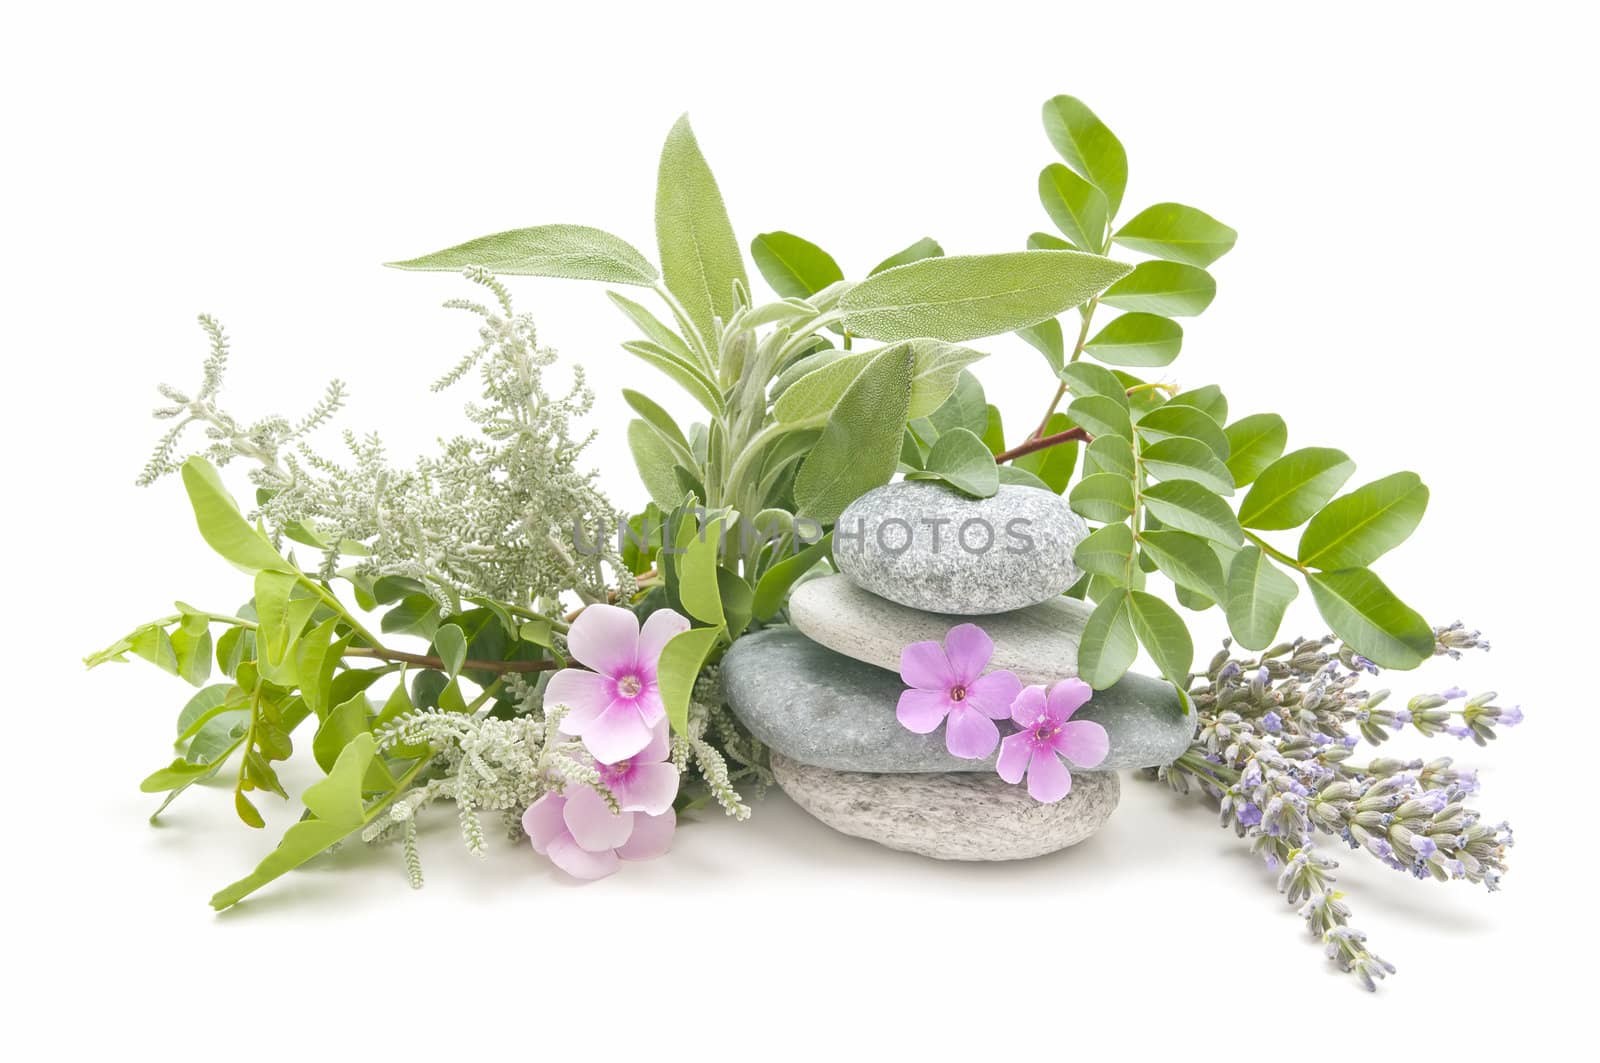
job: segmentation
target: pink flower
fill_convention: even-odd
[[[1103,762],[1110,746],[1104,726],[1092,721],[1070,721],[1071,715],[1091,698],[1091,687],[1075,677],[1055,684],[1046,695],[1044,687],[1035,685],[1023,689],[1011,706],[1011,717],[1021,730],[1003,739],[996,769],[1004,780],[1015,785],[1027,774],[1029,795],[1041,803],[1054,803],[1071,791],[1071,773],[1057,756],[1065,756],[1078,768],[1089,769]]]
[[[657,684],[657,663],[662,649],[671,638],[690,627],[688,620],[670,608],[653,612],[642,628],[632,610],[598,603],[582,610],[567,635],[570,655],[593,671],[571,668],[558,671],[551,677],[544,694],[545,705],[564,705],[570,710],[559,725],[563,733],[579,736],[598,762],[612,764],[639,753],[650,743],[654,727],[666,717]]]
[[[993,642],[983,629],[973,624],[961,624],[948,630],[943,648],[935,641],[913,643],[902,650],[900,675],[911,688],[900,695],[896,717],[904,727],[918,734],[929,734],[946,720],[946,747],[952,755],[969,759],[986,758],[994,749],[1000,735],[994,720],[1006,718],[1022,684],[1013,673],[1003,670],[982,674],[993,653]]]
[[[653,729],[649,744],[637,754],[611,764],[597,763],[601,783],[617,800],[623,812],[641,812],[656,817],[670,810],[679,788],[679,771],[667,760],[669,753],[668,724],[663,719]]]
[[[670,806],[660,816],[629,812],[613,813],[603,798],[591,788],[573,786],[566,795],[547,794],[528,807],[521,821],[536,852],[548,856],[555,865],[574,877],[589,880],[605,877],[617,869],[620,859],[643,860],[660,856],[669,851],[676,821]]]

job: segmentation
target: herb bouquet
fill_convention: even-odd
[[[226,779],[240,821],[259,829],[262,796],[288,797],[274,766],[305,746],[325,776],[301,794],[305,812],[255,870],[211,898],[224,909],[350,837],[399,842],[412,883],[421,885],[416,819],[432,803],[453,802],[467,846],[483,852],[486,811],[573,876],[593,878],[668,850],[679,812],[714,804],[737,818],[774,778],[823,820],[829,792],[868,785],[891,812],[898,786],[952,801],[943,838],[905,842],[902,825],[840,827],[939,856],[1031,855],[1077,841],[1116,805],[1116,768],[1130,767],[1207,798],[1266,861],[1331,956],[1368,986],[1391,970],[1352,928],[1319,837],[1332,838],[1416,877],[1497,885],[1512,835],[1471,808],[1476,776],[1444,757],[1425,762],[1357,754],[1406,727],[1485,743],[1521,713],[1454,689],[1396,706],[1366,678],[1486,644],[1463,626],[1434,627],[1392,593],[1371,567],[1417,527],[1429,493],[1415,473],[1392,473],[1341,494],[1355,468],[1344,452],[1320,444],[1289,450],[1286,422],[1273,412],[1233,413],[1219,386],[1178,387],[1159,377],[1216,291],[1209,268],[1234,246],[1233,229],[1178,202],[1124,210],[1128,163],[1119,139],[1079,100],[1061,95],[1044,104],[1044,129],[1059,158],[1038,174],[1039,198],[1057,233],[1034,233],[1021,251],[956,256],[923,238],[853,279],[819,246],[783,230],[758,234],[748,253],[777,299],[757,302],[717,185],[685,119],[668,133],[655,193],[657,262],[602,229],[555,223],[491,235],[393,266],[459,272],[479,294],[447,303],[477,318],[478,344],[434,382],[435,391],[477,380],[467,433],[407,467],[394,465],[377,437],[345,433],[347,455],[325,457],[306,441],[345,404],[338,382],[301,418],[240,419],[219,403],[230,345],[216,321],[200,318],[211,345],[198,389],[161,388],[169,422],[139,483],[179,474],[204,542],[250,577],[248,599],[235,610],[179,605],[87,659],[90,666],[138,655],[198,688],[177,715],[177,756],[142,783],[165,807],[197,784]],[[641,389],[622,392],[637,418],[623,427],[651,502],[641,513],[619,513],[581,460],[591,396],[581,364],[563,391],[545,381],[555,359],[500,278],[525,275],[596,280],[640,334],[623,349],[689,394],[705,416],[682,426]],[[986,356],[970,343],[1013,331],[1038,350],[1049,396],[1037,422],[1009,435],[970,367]],[[785,653],[810,703],[873,689],[851,749],[805,760],[825,723],[761,719],[758,687]],[[1061,838],[993,840],[972,824],[1020,803],[1065,811]],[[1222,610],[1233,638],[1199,666],[1184,611]],[[1282,642],[1281,619],[1303,584],[1333,634]],[[975,515],[1000,519],[1014,543],[985,557],[967,541]],[[819,605],[870,619],[859,646],[814,619]],[[254,495],[241,507],[221,473],[242,464]],[[1129,720],[1162,730],[1162,752],[1138,748]],[[1163,678],[1127,675],[1141,647]],[[1017,617],[1030,617],[1040,644],[1017,643]],[[907,536],[891,548],[881,535],[896,520]],[[961,549],[938,550],[945,524]],[[860,520],[887,512],[874,537]]]

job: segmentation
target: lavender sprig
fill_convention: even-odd
[[[1380,668],[1330,637],[1278,644],[1255,658],[1233,658],[1229,639],[1203,675],[1192,677],[1190,693],[1200,720],[1195,742],[1175,763],[1155,773],[1178,792],[1189,793],[1192,783],[1218,804],[1223,826],[1229,826],[1279,873],[1278,887],[1325,945],[1328,956],[1370,989],[1395,968],[1367,948],[1365,935],[1349,925],[1351,911],[1333,885],[1337,862],[1316,849],[1316,835],[1332,835],[1397,870],[1441,881],[1463,879],[1496,890],[1514,837],[1508,823],[1488,824],[1467,802],[1479,789],[1476,771],[1456,767],[1452,758],[1352,760],[1361,740],[1377,746],[1408,726],[1429,737],[1448,734],[1483,745],[1523,719],[1520,708],[1500,708],[1492,691],[1472,696],[1459,688],[1413,697],[1404,709],[1384,707],[1390,691],[1367,692],[1360,684]],[[1435,630],[1436,655],[1458,659],[1464,650],[1489,648],[1480,635],[1458,623]]]

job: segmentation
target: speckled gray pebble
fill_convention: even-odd
[[[837,771],[805,765],[774,754],[771,767],[778,784],[802,809],[833,829],[898,850],[946,860],[991,861],[1027,859],[1058,851],[1089,838],[1105,823],[1117,806],[1121,788],[1115,772],[1074,772],[1072,792],[1058,802],[1043,805],[1028,795],[1025,785],[1011,785],[993,774],[953,773],[888,775]]]
[[[1091,608],[1078,600],[1061,597],[1006,613],[977,617],[923,611],[883,599],[860,588],[839,574],[802,582],[792,593],[789,608],[790,622],[810,638],[852,658],[898,671],[902,647],[921,640],[942,641],[951,627],[968,622],[978,623],[997,645],[990,669],[1009,669],[1026,684],[1047,684],[1077,674],[1077,651]]]
[[[945,749],[943,730],[917,736],[897,723],[894,709],[905,686],[898,674],[842,656],[817,644],[791,628],[773,628],[739,638],[728,651],[721,665],[723,693],[732,710],[755,736],[778,753],[803,763],[837,770],[881,773],[992,772],[996,759],[963,760]],[[1099,692],[1074,717],[1102,723],[1109,736],[1108,756],[1097,768],[1110,771],[1169,764],[1187,748],[1195,726],[1195,716],[1184,716],[1177,690],[1162,680],[1131,674],[1107,690]],[[1011,731],[1009,722],[1000,722],[1002,735]]]
[[[1075,549],[1089,529],[1060,496],[1031,487],[1004,485],[989,499],[974,499],[939,483],[902,481],[870,490],[852,502],[834,524],[832,553],[841,571],[862,588],[905,605],[938,612],[978,615],[1014,610],[1048,600],[1072,586],[1082,574],[1073,560]]]

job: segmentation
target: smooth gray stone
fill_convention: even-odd
[[[1041,804],[1028,795],[1025,784],[1013,785],[992,774],[957,773],[888,775],[837,771],[804,765],[775,754],[770,762],[777,783],[802,809],[833,829],[895,849],[946,860],[991,861],[1027,859],[1058,851],[1089,838],[1105,823],[1118,804],[1121,783],[1114,772],[1074,772],[1072,791],[1057,803]]]
[[[840,574],[804,581],[793,590],[789,606],[790,622],[813,640],[850,657],[898,672],[902,648],[916,641],[943,641],[951,627],[971,621],[984,629],[996,645],[990,668],[1011,670],[1026,684],[1048,684],[1077,674],[1078,647],[1092,608],[1074,599],[1060,597],[1006,613],[977,617],[926,611],[894,603],[858,587]]]
[[[722,661],[721,678],[725,700],[752,734],[777,753],[802,763],[836,770],[881,773],[955,772],[993,772],[997,753],[984,760],[964,760],[948,753],[942,728],[929,735],[918,735],[901,726],[894,713],[900,694],[907,688],[898,674],[847,658],[815,643],[791,627],[754,632],[735,641]],[[1131,674],[1109,689],[1097,693],[1073,718],[1100,722],[1110,738],[1107,758],[1095,769],[1109,771],[1158,766],[1172,762],[1187,749],[1197,721],[1192,714],[1184,717],[1177,689],[1162,680]],[[1002,735],[1014,730],[1008,721],[997,721]]]
[[[832,551],[840,570],[860,587],[900,604],[938,612],[977,615],[1010,611],[1051,599],[1073,585],[1083,575],[1073,560],[1076,547],[1089,533],[1085,524],[1059,495],[1020,485],[1002,485],[990,499],[974,499],[939,483],[903,480],[868,491],[849,505],[835,523]]]

